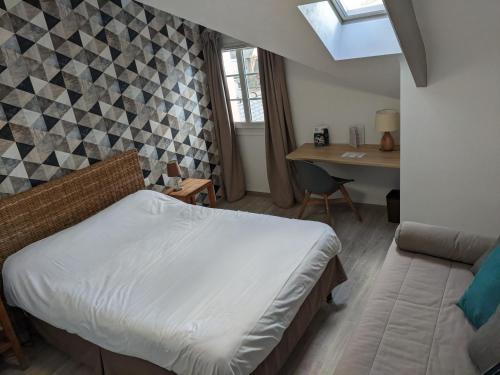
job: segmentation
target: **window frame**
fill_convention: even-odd
[[[353,21],[369,19],[370,18],[387,16],[387,12],[384,5],[384,10],[378,10],[365,12],[355,15],[350,16],[344,7],[341,0],[329,0],[332,4],[334,9],[342,23],[345,23]]]
[[[236,51],[236,58],[238,70],[238,74],[226,74],[224,65],[223,63],[224,77],[227,83],[227,77],[238,77],[240,81],[241,93],[241,99],[231,99],[229,96],[229,102],[242,100],[245,116],[245,122],[234,122],[236,128],[253,128],[255,129],[264,128],[264,121],[252,121],[250,102],[253,100],[258,100],[263,101],[261,93],[261,98],[249,98],[248,93],[247,76],[258,75],[260,73],[245,73],[243,50],[257,48],[250,46],[240,46],[238,47],[226,47],[222,48],[222,53],[230,51]],[[232,107],[228,109],[232,112]]]

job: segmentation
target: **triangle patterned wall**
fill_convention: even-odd
[[[158,191],[169,182],[164,169],[168,160],[177,159],[185,177],[212,178],[216,186],[220,186],[220,173],[205,75],[203,71],[203,58],[199,26],[169,14],[130,0],[0,0],[0,196],[11,195],[129,149],[138,149],[146,183]]]

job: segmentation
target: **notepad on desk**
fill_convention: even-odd
[[[366,154],[367,153],[361,152],[346,152],[342,154],[342,158],[363,158]]]

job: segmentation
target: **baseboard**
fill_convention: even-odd
[[[246,195],[252,196],[261,197],[271,198],[271,194],[267,192],[247,191],[246,190]],[[354,201],[355,204],[359,205],[378,206],[384,207],[386,206],[385,202],[383,203],[363,202],[358,202]],[[315,198],[320,196],[313,195],[311,196]]]
[[[252,196],[270,197],[271,197],[271,194],[267,192],[262,192],[250,191],[246,191],[246,194]]]

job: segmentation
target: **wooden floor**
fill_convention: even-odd
[[[364,222],[358,222],[346,205],[333,205],[332,210],[335,222],[334,228],[342,243],[343,249],[340,256],[349,279],[334,290],[334,304],[324,306],[315,318],[286,365],[281,371],[281,375],[298,375],[333,374],[335,368],[343,349],[359,319],[374,279],[382,263],[397,226],[387,222],[385,207],[369,205],[358,205]],[[90,373],[85,367],[72,361],[64,354],[51,347],[40,339],[35,338],[32,345],[24,348],[32,365],[24,372],[15,367],[15,360],[10,356],[0,361],[0,373],[8,375],[28,374],[35,375],[89,375]],[[299,206],[289,209],[281,209],[273,205],[269,197],[254,195],[250,195],[235,203],[222,202],[219,206],[226,209],[247,211],[287,217],[296,217]],[[326,221],[321,206],[307,207],[304,219]]]

